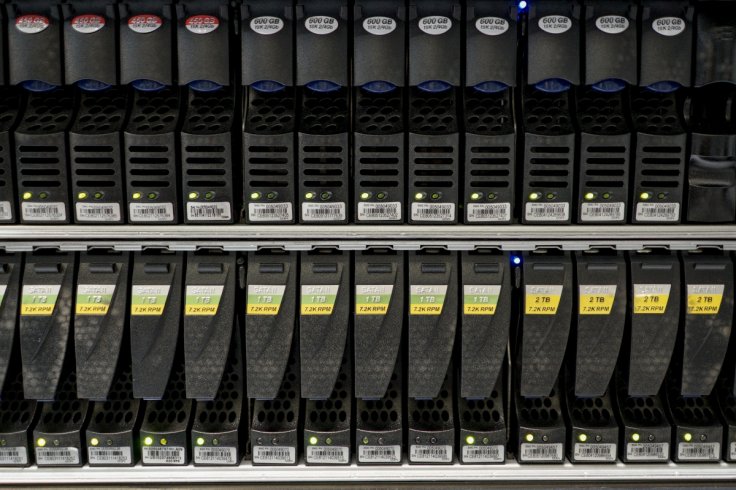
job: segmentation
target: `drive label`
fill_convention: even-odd
[[[272,446],[253,446],[253,453],[252,458],[254,464],[286,464],[288,465],[296,463],[296,447]]]
[[[247,294],[247,301],[246,314],[251,315],[264,315],[273,316],[278,315],[286,287],[285,285],[248,285]]]
[[[688,296],[687,303],[687,314],[713,315],[718,314],[723,297],[724,285],[687,285],[687,292]]]
[[[301,285],[301,315],[332,315],[336,299],[339,289],[339,285]]]
[[[448,463],[452,462],[453,447],[450,445],[411,445],[410,450],[409,458],[411,462],[426,463]]]
[[[163,314],[170,289],[170,285],[132,285],[131,311],[131,315],[142,316],[159,316]]]
[[[61,285],[24,285],[22,290],[21,307],[21,315],[28,316],[52,316],[58,297],[60,291]]]
[[[446,285],[412,285],[410,288],[410,314],[415,315],[440,315],[442,312],[448,286]]]
[[[667,284],[634,284],[634,308],[633,313],[638,314],[664,314],[666,310],[671,289],[671,285]]]
[[[463,310],[465,315],[494,315],[496,311],[499,296],[501,289],[501,285],[489,285],[485,286],[477,285],[465,285],[463,292]]]
[[[185,304],[185,316],[215,316],[218,310],[224,288],[224,285],[217,285],[197,286],[187,285],[186,289]]]
[[[525,285],[525,314],[530,315],[553,315],[557,313],[563,289],[563,285]]]
[[[610,315],[613,307],[617,286],[615,285],[579,285],[579,315]]]
[[[75,313],[78,315],[96,315],[103,316],[107,314],[115,291],[116,285],[77,285],[77,293]]]
[[[355,310],[355,315],[384,315],[387,313],[390,303],[393,290],[393,285],[356,285]]]

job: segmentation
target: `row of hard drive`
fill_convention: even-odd
[[[319,249],[302,253],[266,250],[241,254],[206,250],[188,253],[91,251],[79,254],[42,251],[0,256],[0,465],[135,465],[182,465],[295,464],[302,459],[308,464],[502,463],[511,456],[523,463],[701,462],[736,461],[736,368],[731,335],[735,293],[732,257],[724,252],[530,252],[516,255],[487,249],[461,253],[435,249],[407,253],[378,248],[354,252]]]

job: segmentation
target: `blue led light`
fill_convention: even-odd
[[[473,86],[473,89],[479,92],[488,94],[501,92],[507,89],[509,86],[501,82],[495,81],[486,81]]]
[[[571,88],[571,83],[566,80],[562,79],[554,78],[556,79],[550,79],[544,80],[536,84],[535,87],[538,90],[548,93],[559,93],[567,91]]]
[[[521,257],[517,256],[512,256],[511,259],[513,265],[520,265],[522,261]]]
[[[381,94],[390,92],[396,89],[396,85],[389,82],[383,81],[374,81],[364,84],[362,87],[365,91],[376,94]]]
[[[21,86],[25,89],[31,92],[49,92],[59,87],[39,80],[29,80],[21,83]]]
[[[77,82],[77,86],[82,90],[89,92],[97,92],[109,89],[111,85],[96,80],[88,79],[84,79]]]
[[[518,2],[518,6],[519,10],[523,10],[527,8],[528,4],[528,2],[524,0],[522,0]]]
[[[188,84],[191,89],[198,92],[213,92],[221,89],[222,85],[216,83],[208,80],[195,80]]]
[[[272,93],[281,91],[285,89],[285,85],[275,81],[267,80],[262,80],[254,82],[250,86],[255,90],[259,92],[268,93]]]
[[[330,81],[326,80],[317,80],[307,83],[306,86],[307,88],[315,92],[324,93],[328,93],[338,91],[341,87],[340,85]]]
[[[437,93],[446,91],[453,87],[452,85],[444,81],[438,80],[430,80],[421,83],[417,85],[417,88],[425,92],[432,93]]]
[[[648,90],[658,93],[670,93],[677,90],[682,87],[679,83],[672,81],[662,81],[650,85],[645,88]]]
[[[623,80],[617,79],[606,79],[592,85],[593,90],[600,92],[607,93],[612,93],[619,92],[625,89],[627,85]]]
[[[132,81],[132,85],[136,90],[144,92],[155,92],[165,89],[166,85],[156,81],[148,79],[140,79]]]

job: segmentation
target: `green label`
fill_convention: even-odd
[[[223,285],[190,286],[186,286],[185,305],[185,316],[216,316],[224,287]]]

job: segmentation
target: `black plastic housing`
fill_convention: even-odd
[[[14,144],[20,216],[20,222],[24,224],[67,224],[72,222],[69,191],[69,173],[67,133],[72,120],[74,108],[73,92],[69,87],[42,93],[32,93],[26,98],[22,116],[14,132]]]
[[[377,81],[387,82],[397,87],[405,87],[406,7],[406,3],[402,0],[357,0],[353,6],[353,76],[352,83],[354,87],[361,87],[367,83]]]
[[[21,277],[23,269],[23,256],[19,254],[4,254],[0,255],[0,399],[3,399],[3,385],[13,382],[8,374],[15,371],[12,361],[17,348],[19,338],[18,329],[18,309],[21,298]]]
[[[131,283],[131,308],[130,318],[131,354],[133,366],[133,389],[135,398],[152,399],[161,399],[164,395],[171,373],[179,337],[182,309],[182,287],[184,276],[184,262],[182,253],[135,253]],[[181,383],[184,384],[183,373]]]
[[[18,118],[23,103],[21,91],[11,87],[4,87],[0,93],[0,197],[0,224],[9,224],[17,222],[19,218],[18,214],[17,179],[15,171],[15,162],[13,158],[12,130]],[[3,19],[0,14],[0,21]]]
[[[128,103],[128,94],[124,88],[112,88],[99,93],[87,93],[81,92],[78,96],[75,119],[69,131],[69,146],[72,200],[74,205],[75,222],[84,224],[91,223],[118,224],[125,223],[125,176],[123,166],[122,132],[126,119]]]
[[[68,3],[61,4],[63,26],[65,83],[69,85],[84,81],[99,82],[106,85],[116,85],[118,81],[118,52],[116,44],[118,19],[116,6],[114,0],[74,0]]]
[[[445,398],[440,393],[444,382],[453,383],[451,365],[457,326],[459,298],[458,289],[458,260],[457,253],[434,249],[410,253],[408,260],[409,299],[408,304],[408,355],[407,396],[411,399]],[[449,398],[454,399],[450,389]]]
[[[235,254],[231,252],[202,251],[187,254],[187,266],[185,281],[183,331],[186,377],[186,397],[198,400],[214,400],[223,381],[223,374],[230,358],[228,352],[231,348],[236,309],[236,288],[237,270]]]
[[[721,461],[724,438],[724,426],[719,417],[719,413],[715,396],[710,395],[696,396],[683,396],[674,377],[667,380],[666,402],[673,425],[673,443],[672,460],[677,463],[717,463]]]
[[[519,390],[515,393],[516,421],[516,458],[519,463],[550,464],[563,464],[566,454],[567,432],[567,426],[563,416],[562,406],[564,394],[561,392],[560,383],[556,381],[547,395],[539,397],[524,397]]]
[[[294,8],[292,0],[244,0],[240,10],[241,72],[241,84],[247,86],[260,81],[273,81],[290,88],[294,83],[293,57],[294,39]]]
[[[403,331],[403,323],[405,311],[405,284],[404,280],[405,266],[404,253],[377,249],[372,249],[361,252],[356,252],[353,277],[354,289],[354,343],[355,397],[361,399],[380,399],[386,396],[397,365],[400,361],[399,354]]]
[[[36,422],[38,412],[37,408],[40,403],[24,398],[22,374],[19,359],[16,354],[12,369],[7,375],[0,399],[0,438],[7,442],[0,450],[0,467],[16,466],[21,467],[29,466],[32,462],[33,455],[30,449],[32,445],[32,429]]]
[[[620,430],[616,417],[613,398],[614,392],[613,385],[608,386],[600,396],[582,397],[576,396],[573,389],[573,382],[568,371],[566,395],[566,417],[569,422],[569,429],[567,442],[568,458],[573,463],[616,463],[618,456],[619,434]]]
[[[299,331],[300,337],[301,383],[302,397],[311,400],[325,400],[331,397],[333,393],[342,391],[335,387],[339,377],[347,373],[344,358],[348,358],[347,369],[351,364],[348,356],[350,324],[350,299],[351,295],[350,266],[350,255],[346,252],[323,249],[301,254]],[[344,386],[350,386],[352,392],[352,376],[339,382]]]
[[[454,403],[454,388],[452,366],[447,368],[447,376],[442,383],[436,396],[420,399],[409,397],[407,401],[407,417],[409,453],[407,461],[411,464],[452,464],[456,459],[456,436],[455,431],[456,425]]]
[[[736,396],[733,392],[733,376],[726,375],[722,377],[717,386],[716,393],[716,401],[720,419],[724,425],[724,429],[723,452],[722,456],[724,461],[731,463],[736,462]]]
[[[518,2],[511,0],[466,0],[465,28],[465,87],[474,87],[485,82],[499,82],[509,87],[517,87],[517,66]]]
[[[640,66],[640,87],[647,87],[660,82],[673,82],[684,87],[691,87],[691,78],[694,23],[695,10],[687,0],[642,0],[639,68]]]
[[[121,84],[126,85],[138,81],[153,81],[170,87],[174,82],[174,63],[173,34],[175,14],[171,2],[152,0],[125,0],[118,5],[120,18],[119,33]]]
[[[454,87],[459,87],[461,83],[461,45],[462,23],[462,4],[454,0],[409,0],[407,21],[409,26],[409,85],[414,87],[428,81],[442,81]]]
[[[347,0],[297,0],[295,7],[296,45],[296,85],[302,87],[313,81],[328,81],[343,87],[348,87],[348,40],[350,8]]]
[[[230,63],[230,45],[232,18],[230,10],[230,3],[226,0],[179,0],[175,5],[177,20],[177,45],[178,79],[179,85],[187,85],[193,82],[210,82],[223,86],[230,85],[231,80]]]
[[[576,0],[549,0],[530,4],[528,16],[528,33],[526,37],[526,84],[534,85],[547,80],[563,80],[573,85],[579,85],[581,81],[580,55],[581,49],[580,34],[581,26],[582,8]]]
[[[606,80],[617,80],[633,86],[638,84],[638,75],[637,71],[639,54],[637,33],[638,29],[639,9],[635,1],[631,0],[585,0],[584,59],[584,85],[593,85]]]
[[[467,399],[458,394],[457,404],[459,432],[458,459],[461,464],[494,464],[505,463],[506,455],[506,447],[508,440],[507,416],[506,404],[508,399],[506,393],[507,382],[504,376],[499,377],[488,397]]]
[[[39,253],[27,255],[23,274],[19,326],[23,373],[24,396],[28,399],[45,401],[57,399],[57,387],[64,381],[63,372],[70,344],[73,310],[76,256],[71,253]],[[76,392],[75,382],[72,392]]]
[[[698,1],[697,12],[697,21],[695,47],[695,74],[694,87],[700,87],[716,82],[725,82],[736,83],[736,64],[734,60],[734,45],[733,40],[736,33],[736,6],[728,2],[714,0]]]
[[[60,7],[61,2],[44,0],[24,0],[16,2],[8,2],[7,7],[9,79],[11,85],[37,81],[54,86],[60,86],[64,83],[62,67],[63,61],[61,37],[62,33],[62,23]]]
[[[77,383],[77,393],[79,397],[94,400],[106,400],[118,367],[118,361],[123,344],[124,332],[128,319],[127,311],[128,299],[128,284],[130,269],[130,255],[126,253],[104,252],[80,253],[76,282],[75,301],[74,331]]]

